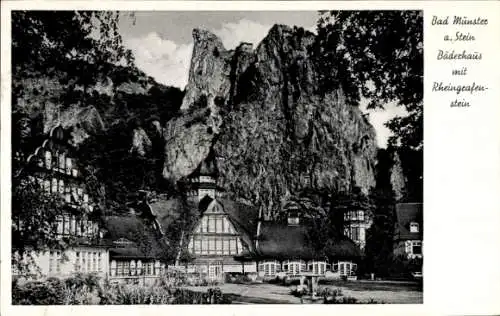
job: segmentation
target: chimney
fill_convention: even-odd
[[[148,191],[144,190],[138,190],[138,202],[147,203],[150,195]]]
[[[259,240],[261,229],[261,225],[263,218],[262,219],[263,214],[262,209],[262,205],[259,209],[258,221],[257,226],[257,231],[256,235],[255,248],[258,248],[259,244]]]

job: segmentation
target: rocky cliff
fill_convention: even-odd
[[[326,94],[318,90],[316,65],[309,52],[314,40],[314,34],[300,29],[275,24],[265,39],[254,48],[252,44],[244,43],[234,50],[226,50],[219,39],[208,31],[193,30],[194,47],[186,92],[182,105],[183,115],[167,124],[164,134],[166,141],[163,177],[175,181],[191,173],[212,149],[217,157],[221,185],[231,193],[264,207],[271,212],[279,208],[280,200],[290,194],[297,194],[307,189],[322,190],[349,190],[356,186],[366,193],[375,185],[374,169],[377,151],[374,130],[358,108],[346,104],[343,92],[339,89]]]
[[[23,90],[13,102],[12,112],[17,118],[22,117],[24,121],[28,121],[32,126],[34,136],[45,135],[56,125],[61,125],[64,129],[72,129],[72,139],[75,145],[79,145],[92,134],[101,134],[116,125],[133,120],[143,123],[154,115],[166,122],[178,110],[183,93],[178,89],[161,85],[136,68],[130,67],[117,67],[106,77],[101,79],[94,85],[87,88],[88,93],[84,95],[81,89],[64,81],[65,73],[62,71],[23,78],[15,78],[17,86]],[[148,141],[145,131],[134,130],[132,145],[137,146],[139,141]],[[161,103],[161,110],[157,107]]]

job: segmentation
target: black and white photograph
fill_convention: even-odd
[[[117,11],[17,10],[11,11],[11,249],[12,305],[281,304],[423,304],[424,269],[423,172],[424,35],[422,10],[331,10],[321,11]]]

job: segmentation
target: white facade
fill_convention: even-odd
[[[423,244],[421,240],[403,240],[395,244],[394,253],[396,255],[403,255],[410,259],[421,258],[423,257]]]
[[[32,253],[31,256],[33,257],[36,267],[32,266],[30,273],[39,274],[43,277],[68,277],[78,273],[93,273],[100,277],[106,277],[109,269],[109,254],[107,250],[103,248],[92,247],[74,247],[63,252],[59,250],[48,251],[41,253]],[[16,275],[17,271],[13,268],[13,274]]]
[[[311,273],[319,275],[325,278],[333,278],[331,279],[346,277],[356,276],[357,264],[350,261],[338,261],[333,264],[327,263],[326,261],[316,260],[307,261],[303,260],[287,260],[283,261],[273,260],[266,260],[258,262],[258,275],[263,278],[285,277],[297,277],[306,273]]]

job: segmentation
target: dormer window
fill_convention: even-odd
[[[58,155],[58,161],[59,167],[58,165],[59,171],[64,172],[65,172],[65,155],[66,154],[62,153]]]
[[[72,159],[68,157],[66,159],[66,163],[65,167],[66,169],[66,173],[69,175],[71,175],[72,165]]]
[[[292,226],[301,224],[300,223],[299,214],[297,211],[290,211],[288,214],[288,225]]]
[[[45,154],[45,167],[50,170],[52,167],[52,155],[50,151],[46,151]]]
[[[413,233],[418,233],[419,231],[419,224],[415,222],[411,222],[410,225],[410,232]]]
[[[113,244],[118,247],[129,247],[134,245],[134,242],[131,241],[125,238],[122,237],[117,240],[113,241]]]

